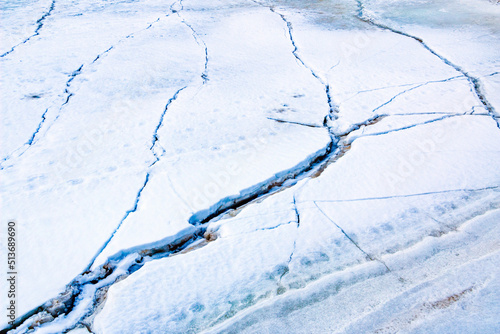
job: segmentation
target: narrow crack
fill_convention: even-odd
[[[493,76],[500,74],[500,72],[494,72],[492,73],[481,77],[483,78]]]
[[[19,46],[23,44],[25,44],[34,37],[39,36],[40,34],[40,30],[43,28],[44,20],[51,15],[55,7],[56,0],[52,0],[52,2],[48,10],[36,21],[37,27],[33,35],[30,36],[23,41],[15,45],[8,51],[0,55],[0,59],[6,56],[15,51],[15,49]]]
[[[0,163],[0,170],[4,170],[4,163],[9,160],[13,158],[15,153],[20,152],[14,157],[18,158],[25,154],[30,148],[38,142],[40,136],[39,134],[47,120],[47,115],[50,108],[47,108],[42,115],[40,122],[28,141],[8,155],[3,158]],[[64,106],[68,104],[70,100],[73,95],[68,89],[76,76],[80,75],[84,65],[82,63],[79,68],[72,72],[66,82],[65,87],[64,94],[66,94],[66,99],[61,105],[58,110],[58,115],[54,119],[49,126],[49,129],[55,121],[59,118],[59,115]]]
[[[464,114],[447,114],[447,115],[434,119],[422,122],[416,123],[398,128],[385,131],[378,132],[366,134],[360,134],[360,135],[350,139],[347,143],[348,144],[352,144],[356,139],[361,138],[373,136],[378,136],[396,132],[398,132],[413,128],[418,126],[425,125],[444,120],[450,118],[462,116],[464,116]],[[489,117],[489,115],[482,115],[478,114],[474,116],[485,116]],[[393,115],[382,115],[382,117],[387,117]]]
[[[276,225],[267,227],[257,228],[254,230],[243,232],[231,234],[229,236],[219,237],[221,239],[229,237],[237,236],[242,235],[250,235],[256,232],[261,231],[268,231],[275,230],[283,226],[289,225],[292,224],[297,224],[296,220],[291,220],[284,223],[280,223]],[[219,227],[218,226],[216,231],[217,231]]]
[[[48,109],[47,108],[43,114],[42,113],[42,118],[38,125],[38,126],[34,132],[31,137],[26,144],[29,146],[32,145],[33,142],[36,136],[40,130],[43,124],[46,120],[46,115],[48,111]]]
[[[125,214],[117,226],[114,230],[111,235],[100,248],[91,260],[89,264],[85,269],[87,272],[92,267],[96,259],[108,245],[120,228],[123,223],[129,216],[131,214],[137,211],[138,205],[143,191],[147,185],[150,179],[150,171],[146,175],[145,179],[136,196],[133,207],[131,209],[127,210]]]
[[[392,88],[396,88],[412,86],[418,85],[426,83],[427,82],[418,82],[416,83],[410,83],[397,85],[393,85],[380,87],[358,91],[352,96],[341,103],[343,103],[351,99],[360,94],[370,92],[388,89]]]
[[[291,262],[296,249],[296,245],[297,239],[295,239],[293,245],[292,251],[287,262],[286,268],[287,268],[281,275],[280,274],[278,286],[279,284],[279,291],[283,291],[283,293],[285,289],[281,284],[282,278],[287,274],[290,272],[290,264]],[[296,217],[297,230],[298,229],[300,228],[300,214],[297,205],[295,194],[293,196],[293,206]]]
[[[398,93],[389,100],[372,110],[373,113],[389,104],[395,100],[400,96],[424,86],[434,83],[442,83],[451,81],[465,76],[461,75],[460,76],[456,76],[449,78],[441,80],[429,81],[415,86]]]
[[[268,117],[267,118],[267,119],[275,121],[279,123],[283,123],[299,125],[308,127],[319,128],[324,128],[324,126],[320,126],[318,125],[305,123],[292,121],[285,120]]]
[[[376,261],[380,263],[386,268],[388,272],[392,272],[385,262],[384,261],[373,256],[368,253],[361,248],[360,245],[349,236],[342,227],[341,227],[334,221],[320,208],[316,202],[317,201],[313,201],[314,204],[324,217],[325,217],[339,229],[349,241],[365,255],[368,260],[372,261]]]
[[[191,207],[190,206],[190,205],[180,194],[177,190],[172,181],[170,177],[169,173],[165,173],[165,177],[166,175],[168,182],[169,180],[170,187],[174,193],[182,202],[185,206],[187,208]]]
[[[208,48],[205,42],[191,24],[188,23],[180,13],[180,12],[184,10],[183,0],[179,0],[171,4],[170,9],[172,13],[177,14],[183,24],[187,26],[192,32],[192,34],[197,44],[203,47],[205,56],[204,70],[201,76],[204,85],[209,79],[208,74],[208,67],[209,57]],[[180,5],[180,9],[175,9],[176,4]]]
[[[179,94],[185,89],[188,87],[187,85],[177,90],[174,95],[170,98],[165,106],[164,110],[161,115],[158,123],[154,131],[151,145],[149,149],[153,154],[155,158],[155,161],[148,166],[151,167],[156,164],[159,160],[161,155],[158,155],[158,154],[155,149],[157,145],[159,142],[158,132],[159,130],[163,125],[164,118],[171,104],[177,99]]]
[[[201,76],[204,85],[209,79],[208,72],[208,66],[209,58],[208,49],[206,44],[195,29],[193,28],[191,24],[187,23],[185,19],[180,15],[180,11],[176,11],[177,14],[181,20],[183,24],[187,26],[192,32],[192,34],[197,44],[203,47],[204,49],[205,60],[204,65],[204,70]]]
[[[500,186],[488,186],[490,187],[476,188],[477,189],[472,188],[452,189],[450,190],[434,191],[402,195],[383,196],[377,197],[371,197],[350,199],[328,200],[316,200],[313,202],[320,203],[332,203],[351,202],[364,201],[377,200],[381,200],[397,198],[405,198],[423,196],[428,195],[449,193],[458,192],[474,192],[492,190],[499,189]]]
[[[300,215],[297,205],[295,194],[294,193],[293,199],[294,211],[296,216],[297,226],[298,227],[300,227]]]
[[[215,205],[215,209],[203,210],[203,217],[199,213],[192,216],[189,221],[195,227],[180,232],[173,241],[168,237],[165,242],[144,247],[134,248],[129,251],[122,251],[107,260],[105,264],[91,271],[92,266],[98,256],[110,241],[128,216],[137,210],[141,195],[150,180],[150,172],[146,174],[146,179],[138,193],[133,207],[128,210],[111,236],[94,257],[85,271],[71,282],[63,293],[39,307],[18,318],[14,326],[8,329],[15,329],[22,325],[35,327],[53,320],[59,316],[74,312],[85,298],[81,296],[86,286],[95,284],[100,286],[92,296],[93,304],[80,315],[78,320],[70,329],[82,324],[86,324],[84,319],[92,317],[98,310],[99,305],[103,303],[106,294],[105,290],[101,301],[97,302],[98,296],[97,292],[110,286],[116,281],[126,277],[139,269],[148,261],[175,255],[176,254],[201,247],[214,240],[207,231],[206,224],[231,210],[237,209],[257,199],[263,198],[296,184],[299,180],[312,175],[325,166],[330,160],[333,155],[341,155],[341,150],[336,149],[332,141],[324,151],[313,158],[303,167],[291,170],[279,179],[269,180],[265,182],[254,192],[235,198],[223,199]],[[108,278],[119,266],[120,262],[134,254],[138,255],[138,259],[124,269],[126,273],[118,276],[105,284],[101,283]],[[294,208],[297,222],[297,229],[300,225],[300,215],[295,197],[294,198]],[[193,246],[205,238],[207,242],[197,247]],[[289,264],[292,259],[294,251],[293,250],[289,258]],[[54,305],[64,305],[55,309],[54,309]],[[26,324],[31,320],[31,325]],[[294,240],[294,250],[296,245]]]
[[[435,51],[420,38],[405,32],[398,30],[377,22],[365,14],[365,7],[362,0],[357,0],[358,8],[356,16],[358,19],[366,23],[384,30],[390,31],[396,34],[410,38],[416,41],[432,54],[437,57],[447,65],[451,67],[466,77],[470,83],[474,90],[475,94],[496,123],[498,128],[500,129],[500,123],[497,118],[497,114],[494,107],[491,105],[482,89],[481,84],[479,79],[473,76],[461,67],[455,64],[443,56],[442,56]]]
[[[106,50],[100,54],[99,53],[91,63],[92,64],[93,64],[99,60],[104,54],[106,54],[111,51],[114,47],[112,46],[110,47]]]

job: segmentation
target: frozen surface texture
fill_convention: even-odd
[[[499,333],[500,263],[500,5],[488,0],[351,1],[151,0],[123,1],[7,1],[2,4],[0,27],[1,114],[0,133],[0,211],[3,224],[14,219],[19,227],[17,322],[11,327],[2,316],[0,326],[11,333],[380,333]],[[6,257],[6,239],[2,231],[0,255]],[[7,286],[2,282],[0,294],[7,295]],[[0,280],[6,282],[6,270],[1,270]]]

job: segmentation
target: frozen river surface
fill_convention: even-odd
[[[315,1],[187,0],[179,1],[57,0],[1,1],[0,17],[0,212],[2,223],[0,254],[6,268],[0,270],[2,310],[7,308],[7,221],[15,221],[17,230],[16,322],[1,315],[0,329],[14,333],[500,333],[500,4],[486,0],[331,0]]]

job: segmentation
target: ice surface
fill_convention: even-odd
[[[385,258],[392,270],[390,274],[377,274],[374,266],[360,266],[332,275],[326,276],[304,289],[295,290],[278,298],[250,309],[224,324],[206,333],[299,333],[392,332],[415,333],[441,331],[448,333],[464,333],[477,331],[470,326],[477,325],[481,332],[492,333],[497,331],[495,296],[494,290],[498,281],[498,251],[495,243],[498,237],[498,210],[473,220],[458,231],[439,237],[430,237],[427,241],[408,250]],[[400,265],[409,263],[419,258],[419,265]]]
[[[452,233],[466,222],[492,210],[500,205],[498,187],[499,175],[496,167],[499,163],[494,153],[500,139],[495,123],[487,116],[462,116],[463,120],[453,126],[450,119],[414,127],[408,130],[355,140],[350,150],[344,157],[328,167],[320,176],[274,196],[247,208],[233,218],[217,222],[213,227],[221,237],[207,246],[187,254],[149,264],[128,279],[110,289],[109,300],[95,322],[97,331],[103,333],[119,331],[119,323],[133,327],[135,331],[156,332],[168,331],[181,332],[209,328],[220,324],[222,319],[231,318],[238,310],[254,306],[264,295],[269,299],[289,291],[306,288],[313,282],[328,275],[341,275],[339,286],[352,284],[406,266],[407,256],[393,264],[384,258],[404,254],[413,247],[422,247],[427,254],[440,251],[437,245],[426,246],[428,238],[435,238]],[[450,132],[435,144],[440,149],[425,151],[425,162],[409,173],[398,175],[397,160],[418,152],[418,145],[425,142],[428,133],[438,133],[441,126]],[[154,324],[133,314],[136,306],[126,301],[139,299],[148,289],[156,291],[150,296],[160,294],[162,306],[146,317],[155,319]],[[219,289],[239,279],[239,275],[250,267],[255,280],[267,283],[266,288],[241,281],[241,288],[227,294],[233,288]],[[157,268],[161,265],[176,265],[181,281],[173,283],[157,272],[174,272],[174,267]],[[219,264],[214,248],[224,243],[226,265]],[[371,264],[369,272],[343,274],[367,263]],[[269,274],[270,268],[281,268],[279,278],[273,274],[270,283],[261,278]],[[467,169],[474,169],[476,177],[465,178]],[[488,223],[495,227],[498,211],[489,219]],[[212,306],[212,299],[219,300],[218,305],[229,305],[220,309]],[[484,129],[482,133],[469,134],[468,130],[478,128]],[[286,229],[297,233],[281,232],[279,238],[269,236]],[[428,256],[416,256],[412,263],[419,263]],[[203,305],[203,311],[193,311],[199,303]],[[288,256],[274,257],[287,249]],[[250,262],[245,258],[249,253],[256,259]],[[412,274],[400,275],[412,282]],[[247,293],[247,299],[241,298],[240,293]],[[264,267],[256,268],[254,262]],[[468,167],[466,161],[473,162]],[[196,275],[204,275],[199,280]]]
[[[499,60],[499,6],[487,1],[291,1],[197,0],[171,1],[141,0],[7,3],[2,8],[1,80],[0,210],[3,219],[16,219],[19,239],[18,318],[63,292],[68,284],[83,281],[71,311],[35,328],[35,333],[87,333],[86,325],[93,333],[238,332],[249,333],[404,332],[498,332],[498,226],[500,201]],[[206,237],[176,248],[180,240],[204,233]],[[95,301],[96,290],[109,287],[103,303]],[[12,332],[24,334],[32,323],[33,317]],[[172,250],[148,257],[143,255],[159,248]],[[0,243],[4,255],[5,238]]]

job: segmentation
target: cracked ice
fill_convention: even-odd
[[[11,333],[221,333],[498,332],[500,181],[499,80],[500,6],[487,0],[458,1],[284,1],[280,0],[78,1],[71,2],[40,0],[19,4],[8,1],[2,11],[1,79],[2,104],[0,182],[2,220],[15,219],[20,232],[17,322],[11,327],[3,317],[0,326]],[[3,237],[0,243],[2,255],[7,250]]]

